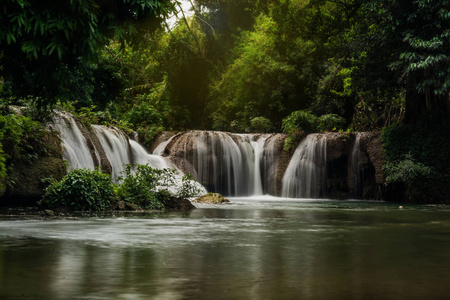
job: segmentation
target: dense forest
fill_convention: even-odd
[[[450,0],[189,0],[189,12],[177,1],[159,0],[63,1],[5,0],[0,11],[0,177],[6,176],[8,161],[15,156],[27,157],[27,148],[34,144],[25,141],[36,138],[36,121],[43,121],[55,107],[71,111],[87,122],[113,124],[123,129],[137,131],[142,141],[149,143],[160,131],[198,129],[238,132],[286,132],[289,136],[287,150],[308,133],[327,131],[381,131],[386,160],[385,169],[388,184],[393,187],[401,184],[410,200],[430,201],[449,198],[443,194],[450,184],[450,159],[445,149],[450,147],[449,124],[450,60]],[[18,105],[31,107],[28,116],[9,114],[7,106]]]

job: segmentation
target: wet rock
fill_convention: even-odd
[[[326,134],[326,142],[327,148],[326,159],[329,161],[333,161],[341,158],[347,156],[351,147],[352,143],[352,135],[349,133],[339,133],[331,132]]]
[[[365,148],[370,160],[370,161],[373,166],[375,170],[376,183],[381,184],[385,182],[385,177],[384,173],[382,169],[384,161],[384,153],[381,141],[380,133],[376,132],[367,132],[363,138],[361,138],[361,147],[364,151]]]
[[[188,199],[176,197],[167,197],[162,201],[167,212],[168,211],[186,211],[191,210],[196,208]]]
[[[198,203],[218,204],[226,203],[230,202],[229,200],[223,197],[224,196],[218,193],[209,193],[207,194],[202,196],[192,201]]]
[[[149,150],[150,150],[150,153],[154,153],[153,152],[157,147],[157,146],[166,141],[176,134],[175,132],[171,131],[165,131],[163,132],[162,132],[155,137],[151,143]]]

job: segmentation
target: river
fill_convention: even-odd
[[[264,197],[250,198],[232,198],[230,204],[218,206],[204,204],[189,213],[113,213],[60,218],[47,218],[20,216],[0,216],[0,299],[274,299],[442,299],[448,296],[448,283],[450,279],[450,209],[444,206],[404,205],[402,210],[398,204],[378,202],[299,200]]]

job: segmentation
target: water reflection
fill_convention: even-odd
[[[356,202],[304,202],[262,201],[233,199],[233,204],[219,207],[203,206],[187,215],[172,214],[164,215],[144,214],[125,215],[113,218],[93,218],[73,220],[34,220],[0,221],[0,299],[301,299],[380,298],[387,299],[410,298],[427,299],[445,296],[450,264],[447,259],[450,248],[450,223],[448,210],[419,207],[400,211],[393,205],[378,203],[363,204]]]

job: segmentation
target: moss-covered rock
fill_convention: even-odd
[[[226,203],[230,202],[229,200],[223,197],[224,196],[218,193],[208,193],[192,201],[198,203],[218,204]]]
[[[38,158],[32,162],[28,161],[13,160],[8,173],[8,183],[7,188],[4,194],[0,199],[0,205],[35,205],[36,201],[40,200],[44,193],[47,184],[45,183],[46,179],[52,178],[58,181],[61,180],[66,173],[66,164],[63,159],[63,151],[60,139],[56,132],[49,131],[44,134],[42,141],[45,149],[36,149],[36,152],[39,153]]]

